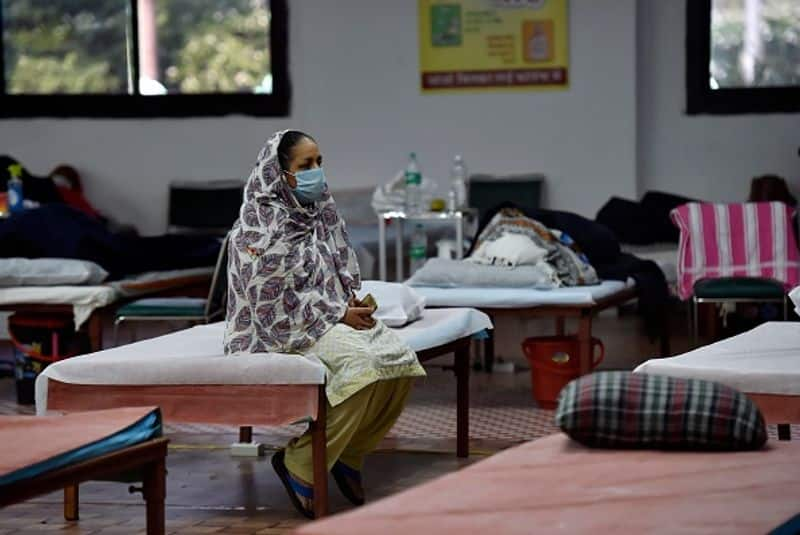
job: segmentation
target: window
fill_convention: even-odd
[[[687,110],[689,114],[702,113],[734,114],[744,113],[800,112],[800,3],[796,0],[687,0]]]
[[[287,0],[0,0],[0,117],[60,116],[113,117],[207,116],[235,113],[264,116],[288,115],[289,89],[287,66]]]

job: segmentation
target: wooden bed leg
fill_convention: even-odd
[[[718,325],[718,309],[716,303],[701,303],[700,307],[703,311],[706,331],[706,335],[711,342],[717,341],[720,335]],[[701,323],[701,329],[702,327],[702,321]]]
[[[791,441],[791,429],[790,424],[778,424],[777,427],[778,435],[778,439],[782,441]]]
[[[561,316],[555,318],[555,326],[556,336],[565,336],[565,318]]]
[[[96,311],[91,315],[87,325],[90,347],[91,351],[95,352],[103,350],[103,321],[102,314]]]
[[[240,426],[239,431],[239,443],[252,443],[252,426]]]
[[[458,457],[469,457],[469,376],[470,372],[469,365],[469,344],[464,344],[455,351],[454,359],[455,359],[454,365],[457,384],[457,445],[456,452]]]
[[[489,329],[487,332],[487,336],[484,341],[484,368],[487,373],[492,373],[495,356],[494,329]]]
[[[592,361],[593,357],[592,344],[592,316],[590,312],[583,310],[579,320],[579,327],[578,331],[580,374],[583,375],[590,373],[592,370]]]
[[[669,314],[664,314],[662,320],[661,330],[659,339],[660,347],[660,352],[662,357],[667,357],[671,356],[670,340],[671,332],[670,318]]]
[[[166,487],[166,468],[165,459],[163,458],[158,461],[150,465],[144,471],[143,494],[146,501],[146,531],[148,535],[164,535],[165,531],[165,509]]]
[[[75,521],[79,520],[79,484],[75,484],[64,487],[64,518],[68,521]]]
[[[328,480],[326,452],[326,439],[327,399],[325,392],[325,385],[320,385],[318,399],[318,409],[317,418],[311,422],[313,474],[314,478],[313,484],[314,494],[314,512],[317,519],[328,515]]]

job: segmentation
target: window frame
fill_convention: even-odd
[[[6,94],[5,63],[2,10],[0,6],[0,118],[71,117],[96,118],[150,118],[183,117],[212,117],[233,114],[262,117],[287,117],[290,113],[291,90],[288,67],[288,0],[269,0],[270,14],[269,40],[271,69],[273,85],[271,94],[228,93],[199,93],[144,96],[139,93],[138,84],[134,84],[134,94],[56,94],[42,95],[20,94]],[[138,0],[129,0],[131,7],[131,31],[134,42],[132,59],[134,79],[139,80],[138,26]]]
[[[711,27],[712,0],[686,0],[686,70],[687,114],[691,115],[704,114],[733,115],[737,114],[794,113],[800,112],[800,86],[745,88],[722,88],[714,90],[709,86],[710,73]]]

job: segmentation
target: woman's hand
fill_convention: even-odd
[[[372,315],[374,313],[375,309],[371,307],[357,307],[349,306],[342,320],[343,323],[357,330],[367,330],[373,328],[376,322]]]

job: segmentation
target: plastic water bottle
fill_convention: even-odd
[[[24,206],[23,183],[21,179],[22,173],[22,166],[18,164],[9,165],[10,178],[7,183],[8,203],[9,212],[13,214],[24,212]]]
[[[417,224],[411,238],[411,242],[409,254],[410,260],[410,274],[414,274],[417,270],[423,266],[426,260],[427,248],[427,238],[424,226],[421,224]]]
[[[416,158],[416,154],[412,151],[405,172],[405,210],[407,214],[412,214],[419,213],[422,208],[421,173]]]
[[[456,155],[454,158],[450,173],[451,181],[451,190],[453,193],[456,209],[461,209],[467,206],[467,170],[461,155]]]

